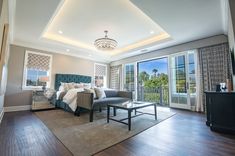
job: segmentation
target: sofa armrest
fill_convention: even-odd
[[[128,98],[132,100],[133,99],[132,92],[130,91],[118,91],[118,95],[119,97],[123,97]]]
[[[85,108],[89,110],[91,110],[93,107],[93,93],[78,92],[77,95],[77,106],[80,107]]]

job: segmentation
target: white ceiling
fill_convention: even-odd
[[[67,0],[63,1],[59,0],[17,0],[15,7],[15,13],[13,17],[14,21],[13,33],[13,44],[21,45],[44,50],[76,56],[103,62],[109,62],[123,58],[136,55],[143,53],[142,49],[154,50],[187,42],[203,38],[220,34],[226,34],[227,30],[226,21],[227,16],[226,12],[226,8],[224,4],[225,0],[144,0]],[[102,52],[95,49],[93,45],[94,40],[104,36],[103,30],[109,30],[108,36],[117,40],[119,44],[116,51],[106,52]],[[63,31],[63,35],[58,33],[59,29]],[[164,37],[160,36],[164,33]],[[68,51],[65,49],[71,49]],[[155,33],[150,33],[152,31]]]

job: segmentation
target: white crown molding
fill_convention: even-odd
[[[54,53],[66,55],[85,59],[103,63],[109,63],[112,61],[104,58],[100,59],[96,57],[90,57],[86,55],[75,54],[67,52],[63,52],[52,48],[47,48],[49,47],[42,46],[32,43],[30,43],[22,41],[13,41],[12,45],[20,46],[28,48],[35,49],[40,51],[40,50]]]
[[[9,27],[10,31],[9,32],[10,36],[9,34],[10,43],[12,43],[14,39],[14,35],[15,21],[15,14],[16,4],[16,0],[10,0],[8,1],[9,15]]]
[[[2,120],[4,115],[4,107],[0,113],[0,124]]]
[[[20,111],[31,110],[31,105],[24,105],[20,106],[14,106],[4,107],[4,112],[11,112]]]

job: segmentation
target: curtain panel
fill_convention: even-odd
[[[110,69],[110,88],[117,90],[120,90],[120,85],[121,85],[120,83],[121,69],[122,66],[120,65],[116,66],[111,66]]]
[[[205,102],[204,91],[215,91],[216,89],[216,85],[220,84],[222,82],[226,82],[227,78],[231,80],[232,76],[232,71],[231,56],[230,56],[228,43],[223,43],[225,44],[221,44],[208,47],[199,48],[198,50],[198,54],[199,70],[198,68],[200,80],[198,81],[200,82],[198,99],[196,110],[202,113],[205,109]]]

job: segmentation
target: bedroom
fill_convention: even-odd
[[[204,91],[214,91],[219,83],[226,84],[229,95],[235,91],[229,92],[235,79],[230,54],[234,50],[235,5],[233,0],[228,0],[189,1],[181,0],[177,2],[165,1],[122,0],[118,1],[103,0],[99,2],[92,0],[50,0],[50,3],[46,0],[1,0],[1,55],[0,122],[0,155],[152,155],[185,155],[230,155],[235,154],[233,149],[235,142],[234,135],[221,134],[216,131],[211,131],[210,119],[206,115],[206,102],[201,101],[204,97]],[[202,89],[200,76],[202,67],[206,64],[210,69],[209,76],[204,73],[202,80],[208,83],[209,88]],[[210,61],[203,59],[213,51],[215,55]],[[223,115],[227,123],[233,119],[234,115]],[[166,82],[166,92],[161,90],[163,85],[162,77]],[[220,80],[210,74],[220,74]],[[215,70],[209,64],[215,65],[219,70]],[[108,39],[109,43],[105,42],[100,46],[101,42]],[[140,79],[141,71],[145,75]],[[214,151],[214,145],[219,148]],[[164,62],[164,67],[159,64]],[[199,153],[198,148],[203,148]]]

